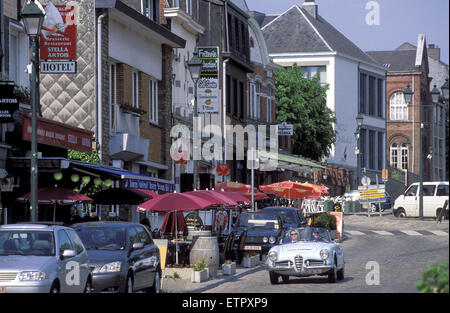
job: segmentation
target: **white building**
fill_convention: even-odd
[[[302,7],[295,5],[282,14],[268,16],[258,13],[253,15],[259,22],[266,41],[270,56],[276,64],[286,67],[296,64],[310,77],[318,75],[322,85],[328,84],[329,88],[327,92],[327,106],[336,113],[337,122],[334,126],[337,133],[336,141],[326,161],[330,165],[349,170],[356,171],[357,165],[357,157],[355,153],[357,143],[355,132],[357,128],[356,117],[360,112],[364,117],[361,134],[361,169],[374,179],[376,174],[381,180],[381,170],[385,168],[385,152],[386,132],[385,109],[385,81],[386,69],[377,63],[337,30],[318,14],[318,7],[313,0],[309,0],[304,3]],[[356,186],[356,174],[351,185]]]

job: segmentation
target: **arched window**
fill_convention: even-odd
[[[390,163],[391,167],[396,168],[398,167],[398,146],[396,143],[392,143],[390,147]]]
[[[404,142],[401,146],[401,169],[406,170],[408,169],[408,147]]]
[[[408,107],[406,103],[404,98],[404,94],[401,92],[396,92],[391,96],[390,101],[390,120],[408,120]]]

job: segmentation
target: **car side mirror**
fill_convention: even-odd
[[[73,250],[64,250],[62,254],[61,255],[61,259],[63,260],[69,258],[75,257],[76,256],[76,252]]]
[[[136,243],[135,242],[132,246],[132,250],[136,250],[143,249],[144,247],[144,243],[140,242]]]

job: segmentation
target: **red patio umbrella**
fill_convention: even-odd
[[[223,205],[234,206],[238,205],[238,203],[232,199],[219,192],[212,190],[198,190],[196,191],[192,191],[183,193],[183,194],[187,194],[197,196],[205,199],[209,201],[213,202],[217,205]]]
[[[174,236],[176,230],[177,234],[177,235],[186,236],[188,232],[188,230],[186,222],[182,211],[179,211],[175,212],[170,212],[166,213],[160,232],[162,235],[169,236]],[[176,212],[176,216],[175,218],[175,214]]]
[[[245,205],[250,205],[250,200],[245,197],[245,196],[238,192],[217,191],[216,191],[217,192],[224,195],[226,197],[236,202],[241,203]]]
[[[284,181],[268,185],[263,185],[259,187],[261,191],[281,197],[289,199],[302,199],[314,195],[315,191],[314,187],[311,185],[307,185],[296,182],[290,181]]]
[[[166,193],[143,203],[138,206],[137,210],[142,211],[157,211],[161,212],[180,211],[184,211],[199,210],[215,204],[215,203],[200,197],[183,193]]]
[[[264,193],[260,192],[257,188],[254,188],[254,200],[263,200],[268,198],[268,196]],[[247,198],[247,199],[251,200],[251,197],[252,195],[250,191],[248,192],[238,192],[238,194],[240,194]]]
[[[55,221],[56,205],[57,203],[61,205],[70,205],[78,203],[89,203],[93,201],[90,197],[73,191],[69,189],[58,187],[46,187],[38,189],[38,204],[54,204],[53,221]],[[18,201],[25,202],[29,202],[31,197],[29,192],[26,194],[17,198]]]
[[[227,181],[228,182],[223,182],[216,185],[215,188],[217,190],[223,190],[229,192],[250,192],[251,190],[251,186],[237,182]]]

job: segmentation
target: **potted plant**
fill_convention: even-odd
[[[317,216],[315,220],[314,225],[316,227],[322,227],[328,229],[333,240],[334,239],[336,238],[336,232],[337,228],[336,223],[336,216],[332,215],[325,212]]]
[[[207,268],[206,267],[206,263],[204,259],[200,259],[194,266],[192,272],[191,281],[194,282],[202,282],[208,280],[209,276],[209,272]]]
[[[242,265],[245,267],[249,268],[254,267],[259,264],[259,255],[253,252],[247,252],[244,256],[243,258]]]
[[[223,275],[234,275],[236,272],[236,263],[229,259],[228,260],[227,259],[223,265],[222,264],[222,269]]]

